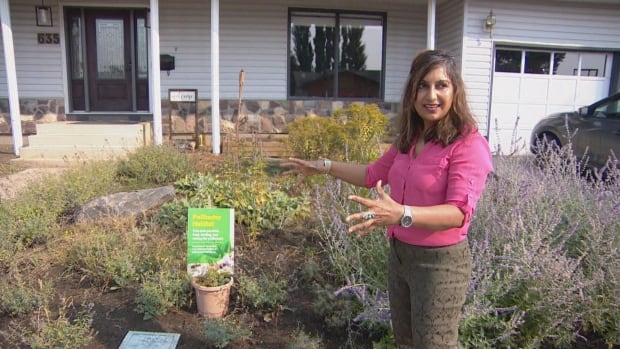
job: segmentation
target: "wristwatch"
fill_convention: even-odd
[[[408,228],[412,226],[414,221],[413,218],[411,208],[410,206],[404,205],[404,211],[403,216],[402,216],[400,221],[400,225],[405,228]]]

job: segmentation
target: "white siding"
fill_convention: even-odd
[[[172,88],[197,88],[199,98],[205,99],[210,83],[210,1],[179,0],[174,2],[160,2],[160,54],[169,54],[175,57],[175,69],[169,72],[160,72],[161,80],[161,94],[163,99],[168,99],[168,90]],[[221,23],[226,22],[222,18]]]
[[[220,0],[220,98],[225,99],[236,99],[238,95],[238,78],[240,69],[244,69],[246,76],[243,97],[247,99],[286,99],[287,71],[287,16],[289,7],[303,7],[383,12],[387,13],[385,100],[389,102],[399,102],[406,76],[412,57],[419,51],[425,48],[426,34],[426,2],[392,1],[387,2],[361,3],[355,0],[332,1],[326,0],[314,1],[310,4],[302,0],[267,0],[261,2]],[[64,97],[63,82],[62,45],[39,45],[36,41],[36,32],[65,33],[61,28],[61,5],[82,6],[117,6],[148,7],[149,0],[120,1],[86,0],[67,1],[47,0],[45,4],[53,8],[54,27],[48,28],[34,26],[34,6],[40,4],[40,0],[12,0],[10,4],[15,45],[19,93],[22,98],[33,98]],[[169,88],[197,88],[200,99],[210,97],[210,0],[180,0],[170,1],[160,0],[160,50],[162,54],[172,54],[175,58],[175,69],[169,73],[161,72],[161,94],[166,99]],[[0,70],[0,97],[7,97],[5,69]],[[0,46],[0,64],[4,67],[2,48]]]
[[[448,51],[453,57],[461,64],[463,39],[463,25],[464,5],[462,0],[448,0],[437,7],[437,48]]]
[[[60,25],[58,8],[54,1],[49,1],[45,4],[52,7],[53,27],[35,27],[36,21],[34,7],[41,4],[40,1],[33,0],[29,1],[10,1],[11,18],[15,55],[17,79],[20,97],[62,97],[64,93],[63,88],[61,57],[61,44],[37,44],[37,33],[58,33]],[[0,97],[7,98],[8,92],[3,46],[0,46]]]
[[[491,99],[490,79],[492,75],[493,45],[506,44],[559,48],[620,49],[620,42],[618,38],[620,31],[620,5],[591,3],[569,2],[535,1],[530,0],[514,1],[466,0],[464,47],[464,78],[467,84],[469,101],[475,114],[479,116],[484,116],[488,123],[489,110]],[[492,39],[483,28],[483,22],[491,9],[497,17]],[[483,123],[481,129],[486,130]],[[491,123],[491,130],[495,126]]]
[[[426,32],[427,12],[426,5],[416,6],[405,4],[392,7],[388,10],[387,27],[386,64],[386,76],[385,101],[390,102],[401,102],[404,87],[413,57],[419,52],[426,48]]]
[[[237,99],[239,91],[238,80],[240,69],[245,71],[244,99],[287,99],[287,28],[289,7],[334,9],[387,12],[386,75],[385,101],[399,102],[406,77],[402,71],[408,71],[413,54],[425,47],[426,17],[426,5],[396,4],[364,4],[351,0],[339,1],[335,8],[333,1],[323,0],[309,3],[300,0],[286,2],[275,0],[258,2],[220,1],[220,98],[225,99]],[[201,99],[210,96],[210,6],[207,0],[201,5],[192,0],[180,0],[173,3],[161,3],[161,52],[176,56],[176,69],[169,75],[162,73],[162,95],[167,96],[168,88],[198,88]]]

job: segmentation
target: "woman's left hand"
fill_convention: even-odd
[[[381,226],[386,226],[399,223],[403,212],[403,206],[392,199],[383,189],[380,181],[377,181],[376,188],[379,198],[375,200],[353,195],[349,196],[348,199],[359,203],[367,207],[367,210],[357,213],[349,215],[346,219],[347,222],[363,221],[350,227],[348,231],[352,233],[355,232],[359,236],[364,236],[371,232],[372,230]]]

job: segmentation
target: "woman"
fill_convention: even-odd
[[[471,276],[471,258],[467,237],[468,229],[475,206],[483,190],[487,176],[492,170],[492,162],[488,143],[480,134],[466,100],[465,87],[453,58],[442,51],[428,50],[419,54],[412,63],[402,102],[402,110],[397,121],[399,133],[390,148],[376,161],[368,165],[355,164],[326,160],[308,161],[292,158],[281,165],[290,168],[286,173],[298,173],[304,176],[326,173],[357,186],[376,187],[379,196],[378,201],[352,195],[349,199],[367,206],[366,211],[349,215],[346,221],[354,223],[348,230],[362,236],[380,226],[386,226],[390,244],[388,287],[393,332],[399,348],[432,349],[457,348],[459,320]],[[389,196],[382,188],[382,184],[390,184]]]

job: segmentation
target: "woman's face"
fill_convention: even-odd
[[[448,76],[445,67],[438,66],[427,73],[420,82],[417,88],[414,106],[417,113],[424,120],[424,128],[427,129],[431,125],[443,118],[447,115],[453,103],[454,89],[452,82]]]

